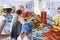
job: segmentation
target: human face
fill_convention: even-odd
[[[60,14],[60,9],[57,10],[58,14]]]

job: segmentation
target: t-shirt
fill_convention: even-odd
[[[34,24],[30,23],[26,23],[22,25],[22,32],[27,33],[25,32],[30,32],[30,30],[31,30],[34,28]]]
[[[0,16],[0,23],[2,20],[6,20],[4,16]]]
[[[57,25],[57,27],[60,26],[60,14],[57,13],[53,18],[54,22],[55,20],[55,25]]]
[[[11,32],[12,27],[12,23],[13,15],[9,16],[11,17],[3,16],[5,18],[1,19],[2,21],[3,19],[6,20],[6,23],[1,33],[2,34],[10,34]]]

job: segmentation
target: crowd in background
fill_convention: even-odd
[[[34,19],[34,17],[30,18],[32,19],[26,20],[25,19],[22,15],[22,14],[24,11],[24,6],[21,5],[21,7],[20,5],[16,11],[15,7],[9,4],[4,4],[1,8],[0,6],[1,10],[0,15],[1,13],[0,18],[0,40],[4,39],[9,37],[10,39],[11,40],[31,40],[31,32],[34,27],[34,24],[29,23]],[[29,6],[25,6],[28,7],[29,9]],[[28,9],[27,12],[29,11]],[[31,13],[32,13],[32,12],[31,11]],[[29,26],[31,27],[28,27]]]

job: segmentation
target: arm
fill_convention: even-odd
[[[5,20],[4,20],[0,22],[0,33],[1,33],[6,22]]]
[[[6,20],[4,16],[0,16],[0,40],[1,40],[8,37],[9,36],[11,35],[5,35],[1,34],[2,31],[6,23]]]
[[[27,21],[25,22],[29,23],[35,18],[33,17]]]
[[[18,17],[17,21],[21,23],[22,24],[24,24],[25,23],[25,19],[23,17],[19,16]]]
[[[6,23],[5,19],[4,21],[3,19],[0,23],[0,32],[1,33]],[[11,40],[11,35],[5,34],[7,35],[1,34],[0,33],[0,37],[1,40],[7,38],[8,36]]]

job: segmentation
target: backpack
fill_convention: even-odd
[[[22,24],[19,22],[17,22],[16,18],[17,20],[17,15],[16,14],[14,19],[16,20],[14,20],[15,22],[14,21],[11,33],[12,38],[16,37],[16,38],[20,35],[21,29]]]

